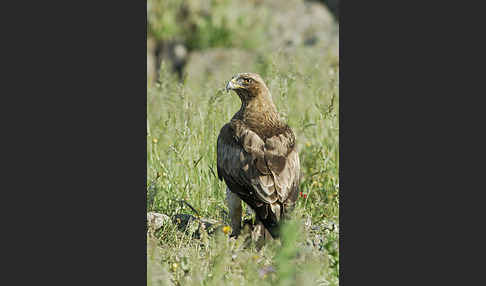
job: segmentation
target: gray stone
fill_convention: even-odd
[[[147,214],[147,225],[148,229],[155,231],[161,228],[166,224],[171,222],[170,218],[167,215],[154,212],[150,212],[148,213]]]

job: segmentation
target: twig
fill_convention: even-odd
[[[336,93],[332,93],[331,99],[330,100],[330,104],[328,106],[327,112],[325,113],[325,117],[329,117],[334,108],[334,101]]]
[[[213,167],[212,169],[211,165],[208,164],[208,168],[209,167],[211,172],[216,179],[217,177],[214,172]]]
[[[187,202],[188,201],[182,200],[178,200],[179,203],[183,204],[183,203],[187,205],[192,211],[196,213],[197,217],[198,220],[200,216],[198,211]]]
[[[153,207],[153,205],[156,192],[155,187],[154,189],[155,183],[160,176],[158,174],[157,176],[149,185],[147,189],[148,195],[148,204],[151,210]]]
[[[194,164],[194,167],[196,167],[203,157],[202,155]]]

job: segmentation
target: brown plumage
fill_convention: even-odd
[[[227,85],[225,89],[235,91],[240,98],[242,103],[240,110],[234,115],[230,122],[223,126],[218,137],[217,146],[217,167],[219,180],[224,180],[227,186],[227,192],[233,235],[238,235],[240,231],[241,217],[241,199],[255,211],[257,219],[270,233],[274,237],[278,237],[280,223],[292,209],[297,198],[299,181],[300,165],[294,134],[290,127],[282,121],[272,100],[270,92],[260,76],[252,73],[243,73],[234,76]]]

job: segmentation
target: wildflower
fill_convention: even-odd
[[[302,197],[303,195],[302,190],[300,193],[299,191],[299,196]]]
[[[177,263],[173,263],[171,266],[171,270],[174,271],[176,271],[178,267],[178,264]]]
[[[311,145],[310,141],[309,143],[308,141],[306,144],[307,147],[310,147]]]
[[[222,230],[226,235],[230,232],[231,228],[232,227],[226,226],[225,225],[222,229]]]
[[[261,278],[265,278],[266,277],[268,273],[272,273],[276,272],[274,268],[271,266],[266,266],[264,267],[260,269],[259,269],[258,273]]]
[[[158,143],[158,139],[157,138],[153,138],[153,140],[152,140],[154,144],[157,144]]]
[[[306,199],[307,198],[307,194],[303,194],[303,198]]]

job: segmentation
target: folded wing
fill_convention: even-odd
[[[260,209],[260,219],[265,220],[269,214],[278,221],[282,214],[282,210],[292,206],[297,197],[300,168],[299,159],[295,146],[295,138],[290,128],[279,134],[263,140],[260,136],[242,124],[233,122],[225,125],[222,129],[218,138],[217,147],[217,160],[218,176],[220,180],[224,179],[231,191],[236,193],[255,210]]]

